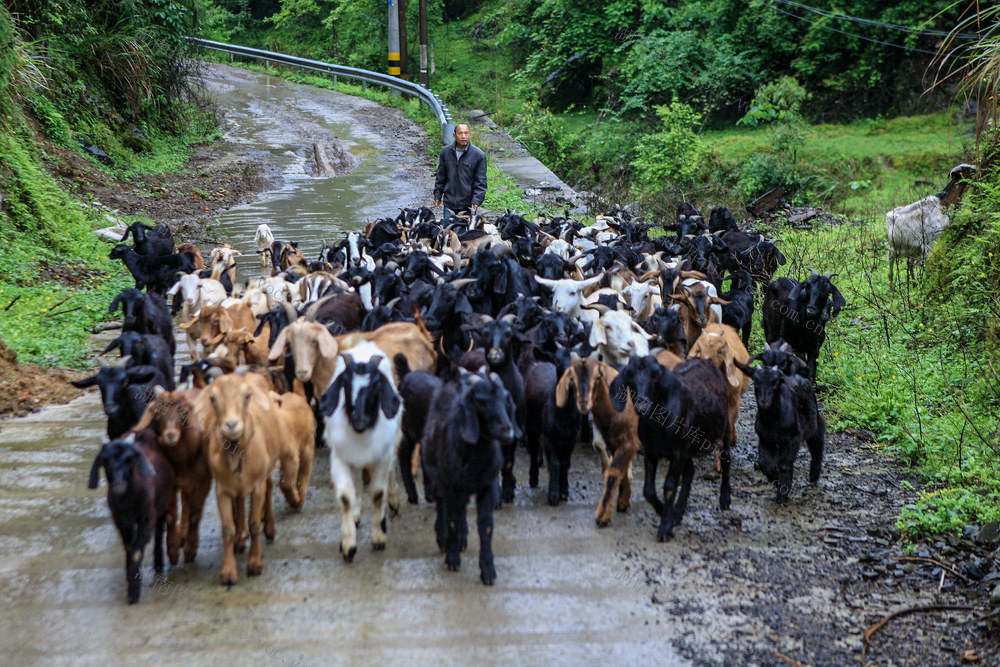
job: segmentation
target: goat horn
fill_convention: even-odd
[[[460,289],[467,285],[477,282],[477,279],[473,278],[466,278],[452,281],[451,283],[456,289]]]
[[[811,278],[813,278],[818,277],[819,274],[818,273],[815,269],[810,269],[811,273],[810,279]]]
[[[286,300],[283,299],[279,301],[283,307],[285,311],[288,318],[290,324],[294,322],[298,319],[298,314],[294,307]]]
[[[602,304],[598,303],[594,303],[581,306],[585,309],[594,310],[598,312],[602,315],[612,310],[612,309]]]
[[[305,314],[305,321],[310,322],[315,322],[319,309],[323,304],[336,296],[336,294],[332,294],[317,300],[308,307]]]
[[[396,304],[403,298],[400,296],[392,299],[388,302],[385,305],[390,308],[392,308],[396,306]]]
[[[824,277],[829,280],[830,279],[839,275],[838,273],[827,273],[829,274],[824,274]]]
[[[638,282],[645,282],[655,277],[659,276],[659,270],[650,270],[645,273],[638,278]]]

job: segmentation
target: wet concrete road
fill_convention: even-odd
[[[374,553],[368,540],[370,499],[366,500],[356,561],[345,565],[338,552],[339,517],[330,488],[327,449],[318,452],[305,509],[293,514],[278,493],[274,499],[279,531],[275,544],[265,546],[265,572],[258,578],[245,577],[245,555],[239,557],[241,581],[230,590],[216,583],[221,560],[221,539],[214,494],[208,500],[197,563],[168,568],[161,576],[153,573],[151,548],[144,559],[142,599],[136,606],[126,605],[123,550],[107,510],[105,481],[93,492],[86,488],[88,470],[105,431],[97,391],[70,403],[2,424],[0,435],[0,591],[1,663],[8,664],[112,663],[124,659],[171,664],[280,664],[357,663],[388,659],[402,664],[504,662],[573,664],[612,659],[623,664],[676,662],[644,588],[625,585],[615,550],[623,530],[635,537],[637,515],[615,515],[615,527],[597,531],[592,520],[599,466],[593,452],[577,451],[570,504],[548,508],[542,489],[520,489],[515,504],[496,513],[495,545],[498,583],[485,588],[478,579],[478,542],[474,530],[459,573],[447,572],[433,537],[433,507],[405,505],[390,524],[388,548]]]

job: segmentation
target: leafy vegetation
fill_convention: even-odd
[[[214,116],[199,109],[187,90],[189,67],[182,54],[182,36],[194,28],[194,5],[166,0],[144,2],[63,2],[10,0],[0,7],[0,249],[0,310],[0,337],[26,361],[63,366],[83,364],[90,328],[108,315],[106,306],[117,291],[132,284],[120,263],[108,260],[108,244],[94,236],[93,229],[111,224],[102,214],[78,201],[50,172],[58,169],[65,151],[82,151],[83,142],[101,147],[115,162],[113,167],[95,166],[121,178],[180,168],[194,144],[212,137],[216,131]]]

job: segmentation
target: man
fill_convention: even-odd
[[[486,157],[483,151],[470,143],[471,133],[468,125],[463,123],[456,126],[454,133],[454,143],[443,148],[440,154],[434,191],[434,207],[444,204],[443,221],[449,220],[449,210],[455,212],[468,210],[474,214],[482,203],[487,189],[486,164]]]

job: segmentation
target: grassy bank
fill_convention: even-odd
[[[996,326],[996,313],[970,303],[968,298],[981,290],[995,293],[996,265],[973,261],[955,266],[951,280],[967,294],[940,291],[928,279],[920,286],[888,286],[884,222],[877,210],[860,222],[808,231],[782,231],[778,234],[789,263],[778,273],[802,280],[811,269],[838,274],[834,280],[848,304],[829,326],[827,341],[820,356],[819,381],[830,429],[853,428],[870,431],[906,464],[912,466],[929,485],[917,504],[904,510],[897,525],[910,540],[933,534],[959,532],[966,523],[1000,520],[1000,463],[997,440],[1000,423],[1000,360],[995,332],[990,336],[988,329]],[[977,235],[997,239],[997,225],[982,217],[975,203],[963,215],[976,218]],[[932,264],[927,277],[943,272]],[[947,239],[938,251],[957,243]],[[757,348],[763,343],[758,332],[755,336]]]

